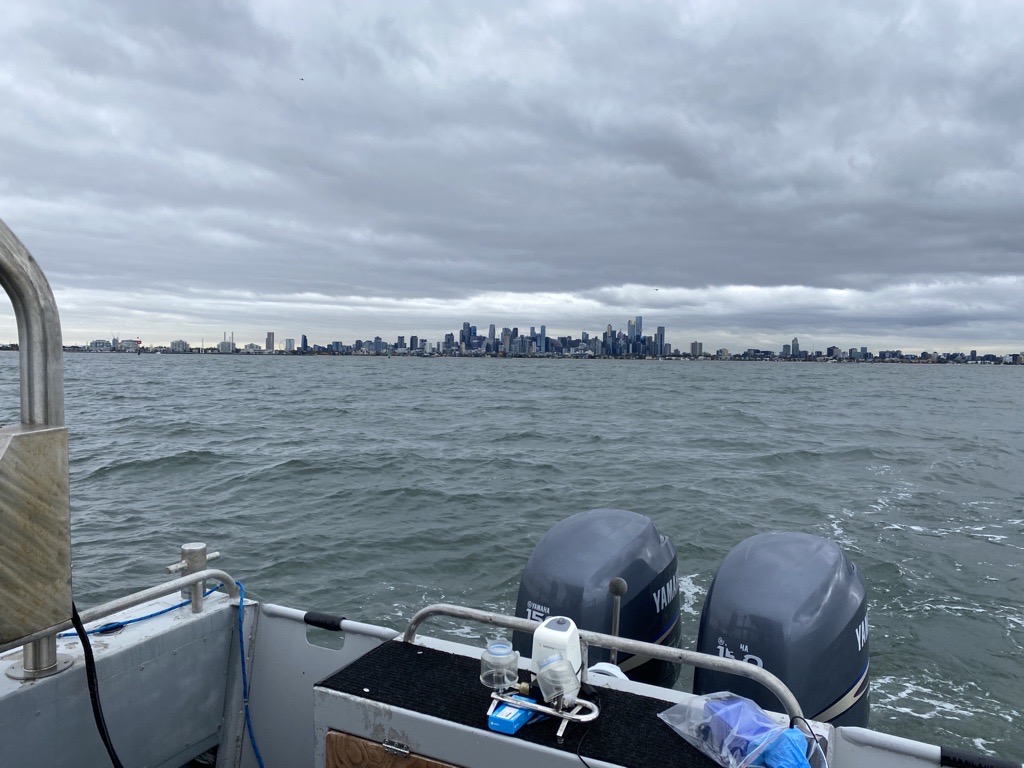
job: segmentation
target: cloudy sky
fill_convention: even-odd
[[[152,343],[215,341],[232,330],[238,343],[307,334],[313,343],[415,334],[435,341],[467,320],[479,327],[546,324],[550,335],[621,328],[638,313],[677,346],[779,349],[795,335],[805,348],[867,345],[873,349],[1022,351],[1024,339],[1024,3],[931,1],[616,2],[182,2],[34,0],[5,6],[0,47],[0,216],[39,260],[54,287],[68,344],[119,334]],[[0,343],[17,337],[7,303],[0,310]]]

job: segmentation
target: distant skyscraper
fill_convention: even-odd
[[[273,352],[275,348],[275,333],[272,331],[268,331],[266,338],[266,346],[265,348],[267,352]]]
[[[542,324],[540,328],[540,333],[538,341],[538,350],[542,355],[548,351],[547,343],[546,326]]]
[[[285,343],[285,351],[290,353],[295,351],[295,338],[286,338]]]
[[[227,333],[225,332],[223,341],[218,344],[218,352],[222,354],[231,354],[235,351],[235,347],[233,333],[230,342],[227,338]]]
[[[301,339],[301,349],[303,352],[307,352],[309,348],[308,343],[307,336],[304,334],[302,334]]]
[[[642,328],[643,325],[642,316],[637,315],[635,319],[635,338],[637,339],[641,338],[643,333]]]
[[[703,352],[702,346],[702,342],[696,341],[690,343],[690,351],[691,357],[697,358],[702,356]]]
[[[665,333],[665,326],[658,326],[656,332],[654,340],[654,355],[661,356],[665,354],[664,349],[665,343],[664,339]]]
[[[417,336],[413,335],[414,336],[410,336],[410,340],[409,345],[411,350],[415,352],[419,349],[419,340]]]
[[[792,357],[800,357],[800,347],[799,342],[797,337],[794,337],[791,342],[792,352]]]
[[[490,353],[494,353],[496,350],[495,339],[496,331],[495,324],[489,324],[487,347],[487,351]]]
[[[635,340],[636,336],[636,326],[635,321],[629,320],[627,323],[627,337],[631,340]]]

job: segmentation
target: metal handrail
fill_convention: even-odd
[[[801,707],[795,696],[781,680],[769,671],[750,663],[631,639],[613,636],[581,629],[579,633],[582,643],[623,652],[735,675],[750,679],[762,685],[776,696],[791,720],[804,717]],[[415,641],[418,628],[425,620],[434,616],[442,616],[470,620],[515,631],[532,633],[541,623],[531,620],[448,604],[435,604],[422,609],[413,616],[404,634],[404,641],[410,643]]]
[[[62,338],[59,315],[51,288],[38,264],[25,247],[0,218],[0,283],[11,299],[18,325],[21,386],[21,422],[26,425],[41,426],[64,426]]]
[[[230,597],[237,601],[240,595],[239,587],[233,578],[225,572],[217,569],[208,569],[181,577],[82,611],[80,616],[84,625],[150,601],[188,588],[195,584],[209,580],[223,582],[225,590]],[[69,620],[50,628],[27,636],[22,642],[28,642],[57,634],[73,627],[73,622]]]

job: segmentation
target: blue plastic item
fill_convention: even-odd
[[[529,710],[518,708],[506,703],[501,703],[488,717],[488,728],[494,731],[511,735],[515,733],[530,721],[535,713]],[[535,700],[514,694],[513,698],[536,704]]]
[[[803,768],[810,765],[806,754],[808,746],[807,738],[803,732],[796,728],[788,728],[766,746],[758,759],[753,765],[758,765],[762,762],[768,768]]]

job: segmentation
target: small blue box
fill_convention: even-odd
[[[507,734],[514,734],[528,722],[534,714],[532,711],[515,707],[506,703],[501,703],[488,718],[488,729]],[[512,697],[528,702],[536,703],[531,699],[516,695]]]

